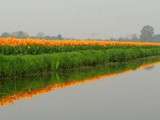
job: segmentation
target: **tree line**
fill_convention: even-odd
[[[140,32],[140,35],[139,36],[135,34],[133,34],[130,38],[128,37],[121,37],[117,39],[118,38],[111,38],[111,40],[117,40],[122,41],[126,40],[141,41],[160,41],[160,34],[155,34],[154,29],[155,28],[149,25],[145,25],[147,26],[144,26]],[[45,33],[41,32],[38,33],[34,36],[29,35],[27,32],[21,31],[17,31],[12,33],[5,32],[1,34],[1,37],[9,37],[24,38],[32,38],[47,39],[64,39],[62,35],[60,34],[52,36],[50,35],[46,35]]]
[[[2,37],[9,37],[24,38],[32,38],[47,39],[63,39],[63,36],[60,34],[52,36],[50,35],[46,35],[45,33],[41,32],[38,33],[34,36],[29,35],[27,32],[21,31],[17,31],[12,33],[6,32],[2,33],[1,36]]]
[[[147,25],[143,27],[140,32],[140,35],[134,34],[133,34],[129,37],[121,37],[117,39],[111,38],[111,40],[117,40],[122,41],[126,40],[129,41],[127,40],[138,41],[160,41],[160,34],[155,34],[155,32],[154,27],[150,26],[151,25]]]
[[[148,25],[146,25],[146,27],[145,25],[141,31],[140,40],[153,41],[160,41],[160,34],[155,34],[154,29],[152,26]]]

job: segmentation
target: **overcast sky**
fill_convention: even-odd
[[[160,0],[0,0],[0,33],[6,31],[10,32],[19,30],[23,30],[32,34],[36,34],[38,32],[44,32],[47,34],[57,34],[59,33],[67,35],[90,34],[94,35],[98,34],[115,35],[121,34],[122,35],[127,34],[138,33],[143,26],[148,24],[153,26],[155,28],[156,32],[160,32]]]

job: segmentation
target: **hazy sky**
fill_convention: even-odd
[[[10,32],[18,30],[23,30],[32,34],[42,31],[48,34],[55,34],[59,33],[67,35],[89,34],[96,35],[104,34],[109,35],[138,33],[143,26],[147,24],[151,25],[155,28],[156,32],[160,32],[160,15],[159,17],[160,9],[160,0],[0,0],[0,16],[1,14],[0,21],[0,33],[6,31]]]

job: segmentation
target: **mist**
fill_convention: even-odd
[[[115,36],[133,34],[139,34],[141,28],[145,25],[152,25],[157,33],[160,31],[160,23],[159,25],[160,18],[159,14],[160,10],[159,6],[160,2],[159,0],[147,0],[149,1],[143,0],[108,0],[44,0],[13,0],[15,1],[7,0],[1,0],[0,9],[1,20],[0,25],[0,33],[7,31],[7,32],[11,32],[19,30],[25,31],[31,34],[35,34],[38,32],[44,32],[48,34],[62,34],[68,37],[77,37],[92,36],[92,37],[96,36],[100,37]]]

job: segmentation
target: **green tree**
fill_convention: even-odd
[[[152,26],[148,25],[146,25],[146,27],[145,25],[141,31],[140,39],[143,40],[152,40],[153,38],[154,32],[154,28]]]
[[[57,37],[57,39],[63,39],[63,38],[61,34],[58,34]]]
[[[37,32],[36,38],[44,38],[46,36],[45,33],[41,32],[39,32],[38,34]]]
[[[12,36],[19,38],[25,38],[29,37],[29,34],[25,32],[21,31],[16,31],[18,32],[14,32],[13,31]]]
[[[6,32],[5,32],[1,34],[1,37],[10,37],[12,35],[10,33]]]

